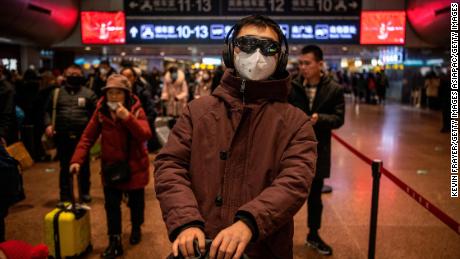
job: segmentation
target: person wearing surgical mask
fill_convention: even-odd
[[[240,19],[227,36],[223,57],[227,68],[218,87],[211,94],[192,101],[186,107],[171,132],[168,141],[155,159],[155,188],[172,245],[172,255],[194,256],[194,251],[209,252],[209,258],[241,258],[244,253],[250,258],[293,258],[293,218],[306,201],[316,166],[316,141],[311,122],[307,115],[287,102],[290,86],[290,76],[286,69],[287,44],[277,23],[265,16],[255,15]],[[206,247],[206,239],[212,240],[211,245]]]
[[[107,60],[102,60],[97,68],[93,77],[90,77],[89,83],[88,84],[89,88],[93,90],[99,98],[102,96],[102,90],[101,90],[106,84],[107,78],[111,75],[115,73],[116,73],[115,69],[111,66],[109,61]]]
[[[130,178],[126,181],[115,184],[106,182],[104,176],[108,172],[103,169],[101,173],[104,195],[109,244],[101,254],[101,258],[114,258],[123,255],[122,238],[122,220],[121,203],[123,195],[128,195],[128,207],[130,208],[131,232],[129,239],[131,246],[141,243],[141,227],[144,221],[145,196],[144,189],[149,180],[149,160],[146,142],[152,135],[147,118],[139,98],[133,94],[128,78],[119,74],[113,74],[107,80],[107,84],[102,90],[103,94],[91,119],[82,135],[71,160],[70,172],[80,174],[82,164],[96,140],[101,137],[101,169],[108,165],[112,165],[120,161],[128,162]]]
[[[203,71],[199,81],[198,82],[194,92],[194,99],[197,99],[203,96],[207,96],[211,94],[212,78],[211,72],[207,70],[205,70]]]
[[[179,117],[182,113],[187,103],[189,94],[188,91],[188,85],[183,71],[179,69],[175,66],[171,66],[167,71],[164,77],[164,85],[162,90],[161,99],[164,103],[166,108],[166,115],[171,116],[175,118]]]
[[[47,101],[44,121],[45,128],[45,133],[49,138],[53,138],[56,145],[58,156],[60,163],[59,187],[60,191],[60,202],[71,201],[71,190],[69,172],[70,159],[85,128],[90,119],[92,114],[96,107],[97,97],[93,91],[83,86],[85,82],[82,69],[77,65],[72,65],[65,70],[63,85],[57,90],[52,91]],[[81,201],[88,203],[91,201],[90,190],[90,177],[89,156],[87,156],[82,164],[82,168],[80,176],[78,180],[81,193]],[[55,118],[53,124],[53,102],[56,94]]]

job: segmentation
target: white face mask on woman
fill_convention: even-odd
[[[117,102],[113,102],[107,101],[107,106],[111,109],[109,110],[116,111],[119,106],[119,103]]]
[[[234,61],[236,70],[242,78],[256,81],[263,80],[267,79],[269,77],[276,71],[277,61],[275,56],[264,56],[258,48],[254,53],[250,54],[241,51],[235,55],[235,59]]]

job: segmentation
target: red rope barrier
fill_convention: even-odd
[[[390,180],[394,183],[416,201],[432,214],[444,223],[450,228],[460,235],[460,223],[459,223],[451,217],[442,211],[413,189],[398,178],[393,174],[386,169],[387,168],[382,167],[382,174],[386,176]],[[372,159],[367,157],[338,136],[332,132],[332,137],[361,159],[368,164],[372,166]]]

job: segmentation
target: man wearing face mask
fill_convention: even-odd
[[[155,188],[172,245],[173,255],[194,256],[194,241],[200,251],[205,252],[205,238],[213,240],[208,250],[210,258],[240,258],[244,253],[251,258],[293,258],[293,217],[306,200],[314,174],[316,159],[316,141],[311,123],[305,113],[287,103],[290,84],[290,78],[286,68],[288,46],[279,26],[268,17],[257,15],[242,18],[227,35],[223,57],[227,68],[219,86],[211,94],[190,102],[172,130],[168,142],[155,159]]]
[[[343,88],[339,85],[323,72],[324,63],[322,50],[317,45],[310,45],[304,47],[298,60],[300,69],[299,76],[293,80],[291,93],[289,97],[289,102],[303,111],[310,117],[318,142],[318,155],[316,173],[307,202],[308,218],[308,227],[310,230],[306,240],[306,244],[315,249],[320,253],[324,255],[332,255],[332,248],[321,239],[318,232],[321,225],[322,206],[321,196],[324,180],[330,176],[331,156],[331,131],[342,126],[344,122],[345,105]]]
[[[60,177],[59,181],[60,193],[60,202],[70,201],[70,181],[69,174],[70,160],[81,136],[96,106],[97,98],[93,91],[83,86],[85,82],[82,69],[76,65],[71,65],[64,72],[65,80],[58,92],[54,91],[51,95],[47,103],[47,110],[45,114],[45,125],[47,125],[45,132],[48,137],[54,137],[55,142],[60,163]],[[91,197],[89,193],[90,189],[90,178],[89,155],[82,166],[79,178],[79,185],[82,202],[91,202]],[[56,115],[54,129],[51,120],[53,105],[53,94],[58,94],[56,106]]]
[[[108,60],[102,60],[98,68],[95,73],[94,77],[90,78],[89,83],[89,88],[94,91],[98,98],[102,96],[102,88],[105,87],[106,83],[108,77],[113,74],[116,73],[115,69],[111,66]]]

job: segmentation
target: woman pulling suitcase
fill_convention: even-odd
[[[148,182],[149,161],[146,141],[151,138],[151,133],[145,113],[138,98],[132,94],[128,79],[122,75],[114,74],[108,78],[106,86],[102,89],[103,95],[99,101],[97,107],[78,144],[71,161],[70,171],[77,174],[86,155],[97,139],[101,136],[101,157],[102,179],[104,190],[105,206],[109,239],[108,248],[102,253],[101,258],[113,258],[123,254],[121,242],[121,213],[120,204],[124,193],[128,194],[128,204],[131,214],[132,231],[130,237],[130,244],[138,244],[141,239],[141,226],[144,220],[144,188]]]

